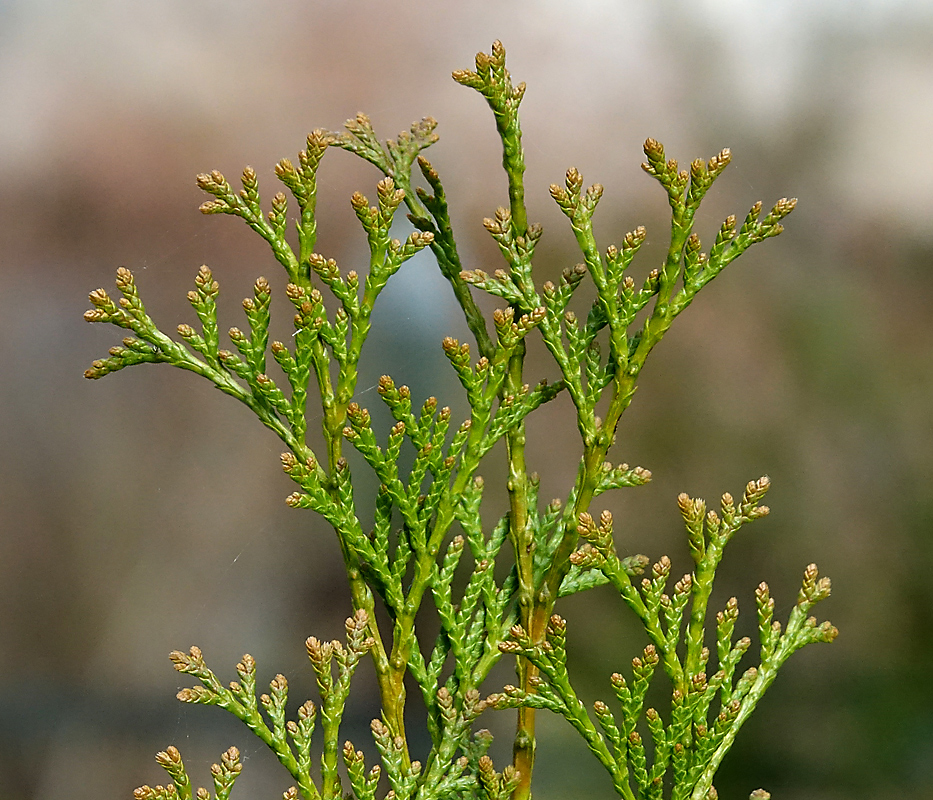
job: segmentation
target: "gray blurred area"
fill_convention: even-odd
[[[494,270],[500,259],[480,221],[507,200],[492,117],[481,98],[448,77],[500,38],[516,80],[528,81],[523,120],[530,215],[546,229],[538,251],[542,281],[580,260],[568,226],[546,191],[572,165],[607,188],[596,222],[603,247],[643,223],[650,235],[632,270],[639,279],[662,260],[667,236],[666,197],[639,168],[642,141],[654,136],[682,163],[732,147],[733,163],[710,194],[697,226],[708,245],[723,217],[788,195],[801,198],[783,236],[754,248],[702,293],[655,352],[620,431],[615,457],[653,470],[652,484],[599,499],[614,512],[620,550],[672,556],[676,575],[690,569],[675,499],[680,490],[710,500],[768,473],[772,516],[744,531],[727,550],[714,607],[736,594],[750,635],[754,587],[767,578],[784,620],[811,560],[833,579],[834,596],[818,609],[842,631],[834,645],[808,647],[786,666],[724,765],[716,787],[729,800],[764,785],[779,800],[933,797],[933,210],[933,5],[922,0],[472,2],[243,2],[239,0],[0,0],[0,364],[0,800],[120,800],[141,784],[167,781],[151,756],[174,742],[198,785],[210,784],[208,765],[233,743],[247,759],[236,797],[281,797],[289,778],[244,728],[217,709],[181,706],[172,695],[188,681],[173,671],[166,654],[196,643],[225,680],[244,651],[256,656],[262,681],[287,673],[296,705],[314,692],[303,639],[339,636],[350,607],[334,537],[320,518],[284,506],[293,485],[279,469],[280,442],[242,407],[189,373],[145,365],[90,383],[81,372],[120,340],[119,330],[82,321],[88,290],[111,286],[117,265],[132,268],[151,313],[166,331],[195,318],[184,298],[201,263],[210,264],[221,284],[222,324],[243,324],[239,302],[259,274],[274,280],[278,338],[289,336],[283,275],[261,241],[235,218],[199,216],[195,173],[217,168],[232,181],[251,163],[270,199],[275,161],[297,153],[310,129],[332,128],[364,109],[384,139],[428,114],[439,119],[440,142],[427,153],[444,180],[467,267]],[[421,257],[406,265],[387,290],[361,377],[360,403],[377,410],[376,380],[383,371],[465,413],[439,340],[466,331],[444,283]],[[638,628],[613,593],[596,590],[563,603],[583,699],[611,698],[608,677],[645,645]],[[373,198],[378,174],[345,152],[332,151],[320,169],[320,250],[347,269],[365,266],[366,243],[347,200],[357,188]],[[562,719],[542,719],[536,794],[542,800],[614,796],[602,770]],[[543,500],[566,495],[579,449],[563,397],[530,424],[529,464],[540,472]],[[346,728],[358,746],[368,746],[368,721],[377,713],[370,672],[362,667]],[[499,765],[508,757],[511,716],[489,714]],[[530,374],[553,377],[554,368],[533,347]],[[513,677],[506,667],[492,678],[491,691]],[[501,495],[490,495],[489,517],[505,508]],[[500,461],[485,473],[490,484],[502,478]]]

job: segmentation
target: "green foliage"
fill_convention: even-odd
[[[509,202],[484,221],[506,264],[492,274],[462,268],[439,173],[421,152],[438,140],[430,117],[382,145],[364,114],[348,122],[344,133],[313,132],[296,163],[280,160],[275,173],[296,202],[297,249],[288,240],[289,198],[279,191],[264,215],[255,171],[247,167],[238,193],[218,171],[198,176],[198,185],[211,196],[200,211],[238,216],[264,239],[287,274],[285,294],[295,309],[293,342],[269,341],[271,283],[261,276],[243,305],[247,326],[227,331],[233,350],[221,349],[217,317],[218,282],[203,266],[188,297],[200,325],[179,324],[176,340],[161,331],[146,312],[129,269],[117,270],[118,302],[101,289],[91,293],[87,321],[113,323],[133,333],[85,373],[93,379],[141,362],[164,362],[199,374],[249,407],[286,445],[282,467],[298,487],[287,504],[316,511],[333,527],[345,563],[353,606],[345,643],[306,641],[321,700],[302,704],[289,719],[287,679],[276,675],[267,694],[255,695],[255,661],[246,654],[226,687],[206,665],[199,648],[170,656],[176,668],[199,681],[177,695],[184,702],[219,706],[238,718],[272,750],[295,782],[285,798],[503,798],[530,797],[537,709],[559,713],[581,734],[623,798],[711,798],[714,774],[742,725],[791,653],[810,642],[833,640],[837,630],[808,616],[811,606],[829,594],[829,581],[808,566],[800,595],[783,633],[766,583],[756,593],[760,640],[760,663],[735,677],[751,641],[732,639],[739,608],[734,597],[716,617],[716,672],[709,674],[708,603],[725,545],[742,526],[764,515],[768,478],[749,483],[739,504],[726,493],[719,514],[683,494],[678,499],[695,568],[668,589],[671,561],[662,556],[639,583],[650,561],[643,555],[617,555],[609,511],[594,519],[588,510],[598,494],[650,481],[650,471],[606,460],[621,416],[630,403],[647,356],[699,291],[751,245],[778,234],[796,201],[781,199],[762,217],[762,203],[755,203],[740,227],[728,216],[707,254],[692,227],[700,202],[732,158],[728,149],[683,171],[656,140],[646,140],[644,170],[663,187],[671,209],[670,243],[663,263],[639,286],[627,271],[647,235],[641,226],[603,250],[597,245],[592,220],[603,191],[571,168],[550,193],[575,235],[583,261],[564,270],[558,283],[536,283],[532,262],[544,229],[526,218],[519,108],[526,86],[513,86],[499,42],[453,79],[480,92],[492,109],[502,144]],[[430,248],[462,309],[476,347],[447,337],[442,345],[468,400],[470,416],[458,424],[433,396],[416,406],[408,388],[383,375],[377,392],[396,422],[388,432],[374,430],[370,413],[355,402],[360,356],[369,334],[373,307],[392,274],[423,248]],[[611,676],[618,712],[600,700],[589,710],[577,697],[566,668],[566,622],[554,612],[558,598],[609,583],[643,624],[648,643],[629,677]],[[370,247],[369,265],[347,272],[316,249],[317,168],[331,146],[357,154],[381,171],[374,204],[357,191],[350,200]],[[572,404],[583,448],[575,480],[564,501],[538,508],[538,481],[525,460],[525,419],[565,390]],[[354,670],[365,657],[373,663],[383,706],[371,729],[379,762],[368,769],[362,752],[341,739],[340,728]],[[486,753],[491,737],[473,724],[489,708],[516,708],[518,719],[513,762],[498,773]],[[480,511],[485,485],[479,471],[485,455],[503,442],[508,460],[508,511],[485,525]],[[346,448],[356,450],[379,481],[371,527],[360,520]],[[431,747],[415,761],[405,729],[406,677],[420,688]],[[136,790],[140,800],[194,796],[178,751],[170,747],[157,757],[173,784]],[[559,372],[559,381],[526,383],[525,338],[539,335]],[[505,653],[516,658],[519,685],[482,697],[490,670]],[[212,769],[217,800],[227,798],[241,765],[232,747]],[[673,686],[669,714],[644,707],[647,689],[659,665]],[[471,293],[475,289],[502,299],[490,330]],[[424,604],[435,609],[440,633],[430,642],[415,629]],[[577,289],[589,277],[596,297],[580,318],[571,308]],[[415,229],[403,243],[389,234],[403,203]],[[324,445],[316,453],[308,443],[308,421],[320,418]],[[428,188],[412,187],[415,164]],[[333,295],[331,312],[321,291]],[[268,354],[279,368],[271,377]]]
[[[566,664],[566,622],[556,614],[550,617],[544,641],[535,642],[521,626],[515,625],[500,649],[527,658],[540,672],[526,691],[510,685],[487,701],[498,708],[532,706],[560,713],[577,730],[609,773],[621,798],[662,798],[665,775],[672,772],[672,800],[700,800],[709,796],[715,772],[743,724],[790,654],[809,643],[833,641],[837,633],[835,627],[806,616],[813,605],[830,594],[829,578],[818,579],[816,564],[807,568],[801,590],[784,633],[780,622],[772,621],[774,603],[766,583],[761,583],[756,592],[761,649],[760,663],[734,680],[736,667],[752,643],[749,638],[731,640],[739,609],[734,596],[716,616],[716,648],[719,669],[710,677],[706,671],[710,653],[704,645],[708,602],[715,572],[725,544],[742,525],[768,513],[767,507],[756,504],[769,487],[766,477],[749,484],[738,510],[730,494],[722,495],[722,516],[706,511],[704,502],[682,494],[679,499],[697,569],[675,583],[672,595],[665,594],[672,564],[666,556],[659,559],[637,589],[613,547],[611,514],[603,512],[598,526],[588,513],[581,514],[577,529],[584,543],[572,556],[573,563],[597,568],[618,591],[623,600],[641,620],[650,641],[641,657],[633,659],[631,685],[617,672],[610,681],[622,712],[618,720],[602,700],[593,704],[594,720],[571,686]],[[669,724],[665,726],[655,708],[642,709],[654,670],[660,665],[673,686]],[[653,759],[649,770],[643,739],[637,728],[642,716],[653,744]],[[718,694],[719,712],[710,720],[710,709]]]

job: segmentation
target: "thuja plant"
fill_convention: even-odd
[[[286,273],[285,295],[294,307],[294,333],[289,342],[269,341],[271,283],[261,276],[243,304],[247,325],[227,331],[232,350],[221,346],[217,313],[218,281],[202,266],[188,297],[200,325],[180,324],[173,337],[161,331],[147,314],[129,269],[117,270],[118,301],[101,289],[91,293],[87,321],[117,324],[133,334],[85,373],[93,379],[135,364],[163,362],[197,373],[245,405],[284,442],[283,469],[300,488],[286,499],[291,507],[316,511],[333,528],[346,569],[351,607],[344,642],[307,639],[306,646],[319,691],[319,701],[290,706],[287,679],[278,674],[257,698],[256,662],[245,654],[227,684],[207,665],[198,647],[170,654],[176,669],[196,681],[177,695],[182,702],[221,706],[270,747],[293,781],[285,800],[478,798],[527,800],[531,794],[538,710],[561,714],[582,737],[622,798],[715,798],[714,775],[741,728],[789,655],[810,642],[833,640],[837,629],[808,615],[813,604],[829,595],[830,582],[809,565],[787,624],[773,620],[774,601],[765,582],[754,593],[760,643],[756,664],[739,669],[752,647],[749,638],[733,638],[739,608],[735,597],[711,617],[709,602],[724,548],[739,529],[766,514],[767,477],[749,482],[739,500],[724,494],[718,511],[684,494],[678,498],[694,568],[671,585],[671,561],[617,553],[609,511],[591,512],[594,500],[607,491],[646,484],[649,471],[608,460],[621,416],[631,403],[646,358],[700,290],[749,247],[779,234],[796,201],[781,198],[768,212],[757,202],[741,222],[729,215],[705,252],[693,224],[700,202],[732,158],[729,149],[680,169],[656,140],[646,140],[644,171],[661,185],[671,209],[670,241],[663,260],[639,286],[627,270],[647,236],[642,226],[601,250],[591,224],[603,190],[572,169],[549,193],[570,224],[583,260],[565,269],[557,283],[537,281],[532,262],[543,228],[527,219],[519,108],[526,86],[512,83],[500,42],[453,80],[481,93],[492,110],[501,142],[509,198],[485,223],[505,262],[492,273],[464,268],[439,174],[422,152],[438,140],[431,117],[383,144],[362,113],[341,132],[313,131],[296,163],[283,158],[274,171],[294,201],[297,234],[290,239],[288,196],[278,191],[264,213],[255,172],[247,167],[238,192],[219,171],[198,176],[198,184],[210,197],[200,211],[239,217],[267,242]],[[441,345],[465,393],[470,415],[460,423],[432,396],[417,405],[408,388],[383,375],[377,393],[396,421],[388,431],[375,431],[369,411],[357,404],[358,368],[380,292],[405,261],[429,248],[463,312],[473,342],[446,338]],[[567,667],[567,624],[555,611],[561,598],[608,583],[645,629],[645,651],[609,679],[613,700],[587,706],[577,697]],[[357,192],[350,201],[370,246],[369,263],[346,271],[316,248],[317,169],[333,147],[358,155],[381,171],[374,204]],[[565,498],[542,506],[525,450],[527,418],[564,391],[570,399],[583,452]],[[376,763],[340,733],[353,675],[363,660],[373,665],[382,705],[371,724]],[[178,750],[171,746],[156,756],[172,782],[136,790],[138,800],[209,799],[209,790],[193,788]],[[512,763],[496,768],[487,753],[492,738],[478,720],[495,709],[516,709]],[[503,448],[508,466],[501,517],[484,521],[482,467],[495,448]],[[373,517],[364,520],[347,456],[352,448],[377,478]],[[216,800],[227,798],[242,765],[234,747],[212,769]],[[539,336],[552,360],[552,381],[527,376],[526,339]],[[410,705],[420,708],[431,743],[426,752],[414,752],[405,724],[417,718]],[[503,656],[515,659],[516,686],[489,687],[490,670]],[[669,705],[646,708],[646,693],[659,668],[671,690]],[[576,292],[589,279],[596,297],[580,315],[572,309]],[[403,243],[390,235],[403,205],[414,229]],[[476,291],[500,299],[490,326],[475,297]],[[407,680],[421,690],[417,703],[406,695]],[[425,633],[432,608],[439,632]]]

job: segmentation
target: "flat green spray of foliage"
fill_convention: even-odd
[[[430,117],[383,145],[362,113],[340,133],[315,130],[295,163],[283,158],[275,172],[294,200],[298,248],[288,242],[289,198],[280,191],[263,212],[255,171],[247,167],[237,192],[218,171],[198,176],[198,185],[211,196],[200,211],[240,217],[267,242],[287,274],[285,293],[295,309],[292,342],[269,341],[271,283],[260,277],[243,305],[248,325],[227,331],[234,350],[222,349],[217,320],[218,283],[204,266],[188,296],[200,325],[180,324],[174,338],[159,330],[147,314],[129,269],[117,270],[118,302],[101,289],[91,293],[87,320],[125,327],[133,334],[85,373],[91,379],[142,362],[164,362],[199,374],[246,405],[284,442],[283,469],[299,487],[287,504],[316,511],[333,527],[345,564],[353,603],[345,642],[306,640],[321,697],[289,713],[287,679],[279,674],[257,698],[255,660],[246,654],[225,686],[195,648],[170,655],[176,669],[198,681],[178,694],[180,701],[219,706],[237,717],[274,752],[295,783],[282,796],[288,800],[483,798],[530,798],[537,710],[559,713],[579,732],[623,798],[715,798],[714,775],[739,730],[790,654],[808,643],[833,640],[836,629],[807,615],[831,588],[811,564],[786,626],[773,620],[774,603],[764,582],[755,591],[761,653],[758,665],[738,670],[752,643],[732,637],[739,609],[734,597],[710,622],[708,602],[725,545],[740,528],[769,512],[760,502],[770,486],[767,477],[748,483],[740,501],[725,493],[718,512],[683,494],[678,500],[695,569],[670,585],[670,561],[616,553],[611,514],[590,514],[593,499],[608,490],[645,484],[651,473],[606,459],[649,353],[701,289],[750,246],[778,234],[796,201],[781,199],[766,214],[757,202],[741,222],[729,215],[706,253],[692,225],[702,198],[731,160],[727,149],[682,171],[656,140],[646,140],[644,170],[663,188],[671,209],[670,244],[663,262],[640,287],[626,271],[647,236],[641,226],[604,250],[597,246],[591,222],[604,187],[589,186],[573,167],[549,193],[569,222],[584,260],[564,270],[558,283],[536,284],[532,262],[543,228],[527,220],[519,108],[526,85],[513,86],[499,42],[477,56],[475,70],[454,71],[454,80],[481,93],[492,110],[501,141],[509,201],[483,222],[506,262],[492,274],[463,268],[438,172],[421,152],[438,140]],[[387,282],[406,260],[429,247],[462,308],[474,343],[445,339],[442,347],[467,395],[470,417],[459,423],[431,396],[417,408],[408,389],[384,375],[377,390],[396,422],[388,432],[373,430],[369,412],[354,402],[360,356],[370,330],[373,307]],[[584,706],[574,691],[566,665],[566,622],[554,612],[560,597],[609,583],[644,626],[648,644],[627,673],[610,676],[613,702]],[[316,250],[317,169],[324,154],[334,146],[358,155],[381,171],[374,204],[358,192],[350,200],[369,243],[370,264],[348,272]],[[583,448],[575,479],[564,500],[539,505],[537,478],[525,462],[525,419],[563,391],[571,399]],[[364,658],[374,666],[383,705],[371,727],[379,763],[367,767],[363,753],[339,734],[353,674]],[[502,441],[508,457],[508,512],[486,525],[481,518],[483,458]],[[487,753],[491,736],[475,724],[484,711],[517,708],[513,763],[497,771]],[[156,756],[172,783],[136,790],[137,800],[210,799],[208,789],[194,791],[178,751],[173,746]],[[346,449],[354,448],[379,479],[372,525],[365,528],[358,512]],[[427,753],[412,753],[405,728],[406,676],[420,688],[431,745]],[[540,336],[561,376],[558,382],[525,383],[525,338]],[[216,800],[227,798],[242,765],[234,747],[212,769]],[[519,684],[487,695],[486,677],[503,656],[515,657]],[[669,709],[644,708],[649,683],[659,666],[673,685]],[[424,604],[435,609],[441,632],[429,642],[415,627]],[[502,298],[490,328],[471,294],[476,290]],[[580,317],[570,309],[577,288],[588,278],[597,297]],[[389,235],[402,205],[415,229],[403,243]],[[315,452],[308,446],[308,421],[321,418],[324,447]],[[404,475],[398,463],[406,449],[414,458]],[[334,295],[337,310],[327,311],[322,291]],[[415,164],[426,188],[413,186]]]

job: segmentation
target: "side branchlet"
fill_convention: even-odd
[[[770,485],[767,477],[749,483],[738,505],[727,492],[721,499],[721,514],[707,510],[704,501],[681,495],[678,501],[686,526],[689,549],[696,562],[696,570],[683,576],[668,594],[671,561],[665,556],[657,561],[637,589],[631,582],[632,570],[626,570],[615,554],[611,515],[604,511],[598,523],[588,514],[581,514],[577,528],[584,543],[573,555],[573,565],[597,569],[618,589],[623,600],[642,621],[650,642],[642,656],[633,660],[631,681],[618,672],[610,680],[621,710],[616,715],[606,703],[597,700],[590,712],[580,701],[570,682],[566,661],[566,622],[552,615],[543,642],[535,643],[523,628],[514,625],[500,649],[526,658],[538,669],[530,691],[510,686],[487,700],[497,708],[526,707],[547,709],[563,716],[580,733],[595,756],[608,771],[621,798],[661,797],[665,781],[672,781],[671,798],[699,800],[711,796],[713,776],[741,728],[789,655],[809,643],[833,641],[839,631],[828,622],[819,623],[809,613],[814,604],[830,596],[830,579],[819,577],[816,565],[809,565],[785,630],[773,619],[774,603],[766,583],[761,583],[755,593],[760,641],[760,661],[736,678],[736,668],[751,645],[749,638],[732,639],[739,613],[737,600],[732,597],[715,617],[717,669],[711,675],[709,651],[703,644],[709,595],[723,548],[742,525],[766,515],[769,509],[759,504]],[[668,722],[653,708],[644,709],[644,702],[654,669],[662,665],[673,686]],[[650,764],[638,728],[643,720],[653,742],[653,758]],[[752,797],[768,796],[761,790]]]

